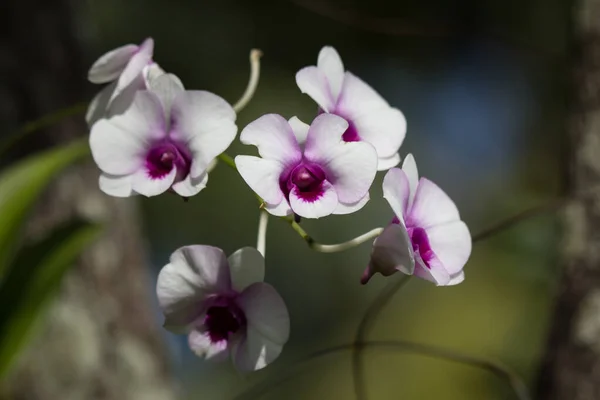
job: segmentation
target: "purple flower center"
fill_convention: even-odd
[[[427,234],[424,229],[419,227],[408,229],[408,231],[414,252],[420,256],[427,268],[430,268],[429,261],[435,257],[435,254],[431,248]]]
[[[346,142],[356,142],[361,140],[361,139],[356,128],[354,124],[351,120],[344,117],[349,124],[348,128],[346,130],[342,136],[342,139]]]
[[[322,184],[325,179],[325,173],[319,165],[302,162],[301,163],[292,168],[290,168],[281,175],[280,180],[280,188],[288,199],[291,191],[296,190],[296,194],[301,197],[306,201],[313,202],[322,196],[323,193]]]
[[[153,144],[146,157],[146,168],[149,176],[153,179],[161,179],[170,173],[174,167],[177,168],[177,174],[176,181],[180,181],[187,176],[190,170],[191,162],[191,157],[188,151],[182,146],[169,139],[164,139]]]
[[[220,305],[210,307],[207,311],[204,321],[204,326],[207,330],[212,342],[216,343],[224,340],[228,340],[230,335],[238,331],[241,327],[245,325],[245,318],[243,313],[234,303],[222,306]]]

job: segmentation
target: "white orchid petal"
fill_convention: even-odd
[[[241,292],[253,283],[263,282],[265,273],[265,262],[264,258],[257,249],[250,247],[245,247],[238,250],[229,256],[228,261],[230,268],[231,279],[233,289],[239,292]]]
[[[421,178],[419,181],[410,213],[407,219],[407,226],[417,226],[426,229],[433,226],[459,220],[460,218],[458,210],[455,204],[445,192],[432,182],[425,178]]]
[[[282,116],[275,114],[266,114],[246,126],[242,131],[240,135],[240,141],[245,144],[256,146],[261,157],[265,159],[275,160],[285,165],[296,163],[301,159],[301,152],[293,130],[289,123]]]
[[[304,68],[297,72],[296,77],[296,81],[297,85],[301,91],[309,96],[326,112],[332,112],[335,107],[335,101],[331,92],[327,78],[324,72],[314,66],[310,66]]]
[[[179,195],[183,197],[189,197],[193,196],[197,194],[206,187],[208,180],[208,173],[205,173],[197,178],[192,178],[191,174],[189,174],[182,180],[173,184],[172,189]]]
[[[344,78],[344,65],[337,51],[332,46],[324,46],[321,50],[318,56],[317,68],[324,72],[328,82],[330,91],[334,101],[336,102],[341,91],[342,85]]]
[[[93,125],[90,135],[90,146],[95,163],[106,173],[116,175],[130,174],[138,170],[144,159],[146,151],[152,141],[160,138],[164,133],[164,120],[161,106],[157,98],[151,93],[144,91],[138,91],[130,108],[123,114],[107,119],[101,119]]]
[[[118,197],[130,197],[136,193],[132,190],[132,175],[126,175],[120,176],[105,174],[101,174],[99,178],[99,186],[102,191],[107,194],[111,196]]]
[[[236,137],[237,129],[235,123],[236,115],[232,107],[222,98],[212,93],[204,91],[185,91],[176,96],[172,104],[171,117],[172,123],[170,137],[186,146],[193,154],[192,177],[197,177],[205,172],[212,160],[227,149]]]
[[[90,82],[98,84],[110,82],[117,79],[124,70],[132,57],[138,50],[138,45],[128,44],[115,49],[108,52],[103,55],[93,64],[88,73],[88,79]]]
[[[354,203],[350,203],[348,204],[340,202],[333,213],[337,215],[344,215],[353,213],[360,210],[366,205],[370,198],[368,192],[363,198],[358,201]]]
[[[136,192],[147,197],[155,196],[166,192],[173,184],[178,171],[174,165],[170,172],[163,176],[157,177],[152,176],[145,168],[141,168],[132,175],[132,189]]]
[[[365,272],[361,281],[364,285],[376,273],[380,273],[384,276],[388,276],[399,271],[409,275],[413,273],[415,269],[415,260],[411,242],[406,229],[402,224],[391,224],[384,229],[380,236],[375,239],[369,264]]]
[[[242,371],[253,371],[263,368],[277,358],[289,337],[290,327],[289,315],[283,299],[272,286],[264,283],[255,283],[244,290],[238,300],[238,304],[244,313],[248,324],[245,339],[241,341],[234,354],[234,361],[237,368]]]
[[[251,156],[241,155],[235,158],[235,163],[238,171],[248,186],[262,198],[266,202],[272,204],[279,204],[284,198],[279,182],[280,177],[284,170],[284,166],[278,161]]]
[[[308,218],[321,218],[332,214],[338,206],[338,197],[334,186],[326,180],[321,183],[319,190],[319,193],[303,193],[295,187],[292,190],[289,195],[289,199],[292,210],[301,217]]]
[[[397,217],[404,222],[406,218],[406,214],[410,195],[410,190],[409,181],[404,171],[397,168],[393,168],[388,171],[385,176],[382,184],[383,190],[383,196],[387,201]]]
[[[180,248],[171,255],[170,262],[159,273],[157,284],[157,293],[159,304],[165,316],[165,328],[175,331],[181,331],[198,318],[203,311],[203,302],[208,296],[230,291],[231,287],[230,275],[226,257],[222,250],[211,246],[195,245]]]

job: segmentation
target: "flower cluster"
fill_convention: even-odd
[[[369,192],[377,172],[387,170],[383,183],[383,193],[395,216],[374,241],[369,263],[360,282],[365,283],[376,273],[388,276],[398,271],[425,279],[439,286],[456,285],[464,280],[463,268],[471,254],[471,236],[453,201],[437,185],[425,178],[419,178],[414,158],[409,154],[405,158],[401,169],[395,167],[400,163],[399,150],[406,135],[406,120],[401,112],[387,103],[373,88],[345,69],[337,50],[325,46],[319,53],[316,66],[301,68],[296,75],[297,87],[316,102],[319,111],[309,125],[294,116],[288,119],[276,114],[264,115],[247,125],[239,135],[243,144],[256,146],[259,156],[238,155],[231,164],[260,199],[263,212],[295,222],[300,218],[321,218],[333,214],[350,214],[361,209],[370,199]],[[140,46],[126,45],[103,55],[89,70],[89,81],[109,84],[92,100],[86,117],[91,129],[89,141],[93,157],[100,170],[99,187],[108,195],[122,197],[137,195],[154,196],[168,191],[184,198],[196,195],[206,187],[211,167],[237,137],[236,112],[230,104],[215,94],[200,90],[186,90],[179,78],[162,70],[153,59],[153,39],[146,39]],[[165,317],[165,329],[188,334],[189,347],[197,354],[208,359],[231,358],[239,370],[252,371],[262,368],[277,358],[289,336],[289,317],[284,301],[273,287],[263,282],[265,270],[264,243],[265,226],[259,233],[258,249],[246,247],[235,252],[228,258],[219,248],[203,245],[186,246],[174,252],[158,277],[157,296]]]

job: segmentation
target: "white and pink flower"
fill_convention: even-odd
[[[149,89],[150,81],[165,73],[153,60],[154,40],[148,37],[140,46],[129,44],[108,52],[103,55],[93,64],[88,73],[88,80],[93,83],[100,84],[110,83],[96,95],[89,105],[86,115],[86,120],[89,126],[106,115],[109,110],[113,113],[125,111],[130,105],[136,90]],[[123,97],[119,103],[119,107],[113,107],[114,100],[119,96]]]
[[[378,170],[386,170],[395,166],[400,162],[398,151],[406,135],[406,120],[403,114],[397,109],[392,107],[373,89],[359,78],[345,70],[340,56],[333,47],[323,47],[319,54],[317,65],[303,68],[296,75],[296,82],[301,91],[309,95],[319,106],[323,112],[337,115],[346,119],[349,125],[343,135],[343,139],[348,142],[364,141],[369,143],[375,147],[378,157]]]
[[[370,263],[363,276],[362,283],[366,283],[377,271],[386,277],[398,271],[408,274],[412,274],[432,282],[439,286],[454,285],[464,281],[463,268],[470,256],[472,245],[471,237],[467,226],[460,218],[456,205],[437,185],[425,178],[419,178],[414,158],[409,154],[404,161],[402,169],[395,168],[390,170],[384,178],[383,187],[384,196],[390,205],[396,216],[392,222],[374,242]]]
[[[248,185],[264,200],[266,211],[277,216],[284,216],[293,213],[305,218],[318,218],[333,214],[347,214],[358,210],[364,206],[369,198],[368,192],[376,173],[377,163],[377,155],[374,148],[368,143],[343,141],[342,136],[348,127],[348,122],[342,118],[332,114],[323,114],[314,119],[310,127],[295,117],[287,121],[281,115],[268,114],[251,123],[243,130],[240,136],[241,143],[257,146],[261,157],[247,156],[236,156],[235,161],[239,172]]]
[[[137,193],[147,196],[158,195],[170,189],[183,197],[193,196],[205,187],[208,179],[207,169],[213,160],[230,146],[236,135],[237,129],[235,124],[236,114],[231,106],[221,97],[205,91],[185,91],[178,78],[170,74],[164,74],[152,81],[150,90],[140,90],[135,93],[131,104],[123,113],[101,119],[92,126],[90,137],[90,145],[93,157],[102,172],[99,182],[101,190],[110,195],[118,197],[127,197]]]
[[[177,333],[187,333],[190,348],[199,356],[215,360],[222,360],[230,356],[238,369],[242,371],[253,371],[263,368],[278,357],[289,337],[290,325],[288,311],[282,298],[273,287],[263,282],[265,266],[263,256],[254,248],[242,248],[227,258],[222,250],[211,246],[197,245],[180,248],[171,255],[170,263],[163,268],[158,276],[157,291],[158,299],[165,316],[165,328]]]

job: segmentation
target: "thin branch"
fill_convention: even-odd
[[[375,228],[348,241],[336,244],[322,244],[317,242],[296,222],[292,219],[288,218],[284,218],[291,226],[306,242],[310,248],[316,251],[324,253],[330,253],[341,252],[355,247],[367,241],[375,238],[380,235],[384,228]]]
[[[249,80],[245,91],[241,98],[233,105],[233,108],[237,114],[247,105],[252,98],[256,90],[259,81],[260,73],[260,57],[262,56],[262,52],[257,49],[253,49],[250,53],[250,59],[251,71]]]
[[[485,370],[506,381],[511,388],[517,400],[530,400],[526,386],[520,377],[505,366],[498,362],[445,349],[441,347],[399,340],[393,341],[369,341],[361,343],[362,347],[366,349],[381,349],[411,353],[465,365]],[[315,360],[327,356],[355,349],[355,343],[335,346],[316,352],[301,360],[272,380],[265,381],[254,386],[235,397],[234,400],[244,400],[255,399],[284,383],[298,376],[298,369]]]
[[[265,211],[261,209],[259,220],[258,232],[257,237],[257,250],[261,253],[264,258],[266,254],[266,237],[268,222],[268,218],[269,214]]]
[[[370,327],[370,322],[377,318],[382,310],[384,305],[392,298],[394,294],[407,284],[410,279],[410,275],[402,275],[398,281],[388,285],[376,298],[367,309],[362,318],[358,326],[355,336],[352,357],[352,369],[355,394],[357,400],[366,400],[365,366],[363,358],[364,343]]]

